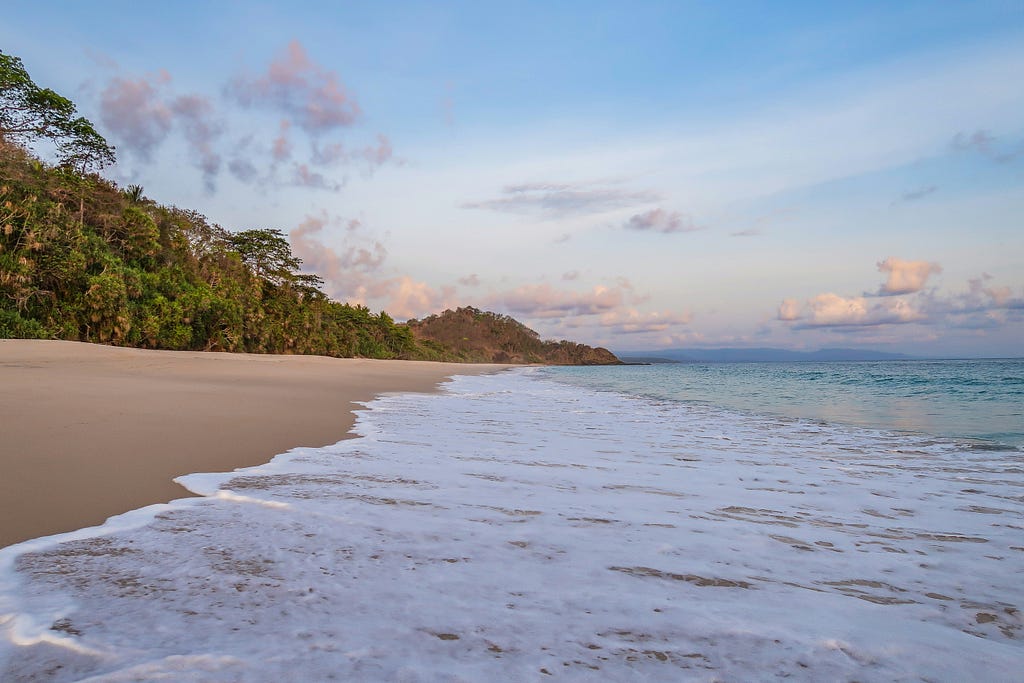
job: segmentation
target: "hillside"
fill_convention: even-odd
[[[567,341],[542,341],[536,332],[508,316],[487,312],[471,307],[464,307],[430,316],[422,320],[411,320],[407,323],[414,337],[425,344],[437,344],[455,356],[449,359],[471,362],[516,363],[534,363],[558,365],[610,365],[621,364],[620,360],[608,350]]]

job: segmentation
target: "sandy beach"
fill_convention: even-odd
[[[99,524],[113,514],[190,495],[172,479],[186,473],[227,471],[268,461],[273,456],[298,446],[324,446],[345,438],[354,421],[352,401],[364,401],[385,392],[432,391],[449,375],[486,373],[502,366],[312,357],[139,350],[60,341],[0,340],[0,547],[33,538]]]

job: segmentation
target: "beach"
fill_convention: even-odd
[[[296,446],[326,446],[347,437],[354,419],[355,404],[389,392],[430,392],[452,374],[474,374],[493,371],[502,366],[316,357],[141,350],[61,341],[0,340],[0,473],[0,548],[32,538],[100,524],[109,516],[191,495],[172,479],[192,472],[221,472],[260,464]]]
[[[393,393],[372,400],[356,416],[352,437],[324,447],[296,448],[261,465],[226,473],[195,473],[177,480],[196,496],[121,515],[93,528],[0,549],[0,680],[202,680],[206,681],[355,680],[694,680],[1017,680],[1024,664],[1020,594],[1024,550],[1020,543],[1019,450],[976,449],[955,439],[759,414],[571,384],[565,379],[625,372],[664,381],[656,368],[520,368],[485,376],[457,376],[436,393]]]

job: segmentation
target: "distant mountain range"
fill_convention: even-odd
[[[810,352],[771,348],[716,348],[712,349],[670,349],[646,351],[624,351],[617,354],[621,360],[628,363],[727,362],[857,361],[904,360],[915,358],[905,354],[846,348],[828,348]]]

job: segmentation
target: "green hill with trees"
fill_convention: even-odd
[[[460,361],[495,363],[534,363],[560,365],[608,365],[621,364],[620,360],[607,349],[593,347],[569,341],[542,341],[538,333],[510,317],[469,307],[465,307],[430,316],[421,320],[411,320],[407,323],[416,339],[437,343]]]
[[[74,104],[53,91],[36,87],[19,59],[0,52],[0,338],[60,339],[159,349],[311,354],[328,356],[472,361],[497,359],[493,353],[475,353],[461,341],[453,345],[393,321],[385,312],[373,313],[366,307],[329,300],[319,277],[301,272],[301,260],[294,256],[284,232],[265,227],[233,232],[212,223],[196,211],[161,205],[146,197],[140,185],[121,188],[97,173],[115,160],[115,151],[87,120],[77,116]],[[569,350],[569,342],[543,343],[531,332],[526,356],[509,350],[505,362],[534,361],[535,344],[552,344],[567,351],[549,356],[552,362],[573,362],[587,354]],[[56,164],[47,163],[30,153],[28,146],[38,144],[53,150]],[[492,326],[494,319],[520,325],[505,317],[479,313],[481,325]],[[485,340],[487,334],[471,334],[467,338]]]

